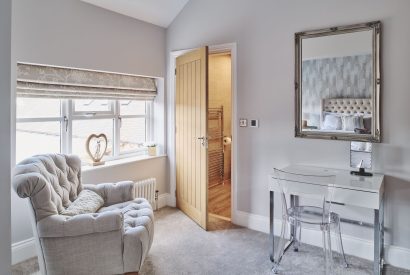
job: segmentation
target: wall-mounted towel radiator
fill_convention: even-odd
[[[223,183],[224,179],[224,147],[223,140],[224,136],[223,111],[223,106],[216,108],[208,108],[208,167],[209,187],[211,187]]]

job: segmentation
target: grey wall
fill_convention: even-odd
[[[267,190],[267,174],[272,172],[272,167],[279,167],[292,163],[300,163],[349,168],[349,142],[301,139],[294,138],[294,33],[305,30],[377,20],[381,20],[383,24],[383,84],[382,107],[383,143],[375,146],[374,163],[376,169],[386,174],[386,211],[387,241],[401,247],[410,248],[410,150],[410,125],[408,121],[410,114],[409,102],[410,72],[410,34],[408,30],[409,20],[410,0],[347,0],[343,1],[329,0],[296,1],[264,0],[253,1],[249,0],[191,0],[167,31],[167,52],[175,50],[232,42],[237,42],[238,56],[237,96],[238,100],[238,117],[260,119],[260,128],[239,128],[237,140],[238,144],[238,184],[237,188],[238,210],[261,215],[268,216],[269,198]],[[365,238],[371,238],[371,232],[344,226],[345,232]],[[365,214],[371,218],[371,213],[353,208],[348,215]]]
[[[166,177],[167,165],[167,159],[164,155],[163,157],[154,158],[141,161],[131,162],[125,165],[117,165],[107,169],[102,167],[98,167],[87,171],[82,171],[82,180],[83,184],[95,184],[107,182],[113,182],[125,180],[133,180],[137,181],[153,177],[156,178],[157,187],[159,194],[168,193],[168,184],[166,183],[167,175]]]
[[[11,0],[0,1],[0,130],[0,181],[0,265],[0,274],[10,274],[11,253],[10,252],[10,166],[10,151],[11,145],[10,128],[11,112],[10,108],[11,96],[11,72],[10,68],[11,56]]]
[[[165,29],[124,16],[75,0],[62,0],[58,1],[46,0],[15,0],[13,4],[13,26],[14,46],[18,61],[77,67],[82,68],[97,69],[154,76],[164,76],[165,64],[165,52],[164,48],[165,38]]]
[[[76,0],[13,0],[13,47],[16,56],[15,60],[19,61],[111,71],[137,74],[150,76],[165,77],[165,29],[108,11]],[[86,182],[98,182],[102,180],[101,175],[107,175],[106,181],[122,180],[125,176],[137,180],[140,176],[139,169],[143,170],[142,175],[155,175],[164,165],[164,159],[150,160],[151,166],[136,163],[120,168],[107,169],[99,173],[93,172],[86,173],[85,178]],[[26,204],[12,192],[12,243],[18,242],[32,237],[31,227],[28,218],[28,210]],[[163,171],[158,174],[161,193],[166,192],[165,175]],[[162,94],[158,96],[162,102],[165,95]],[[156,123],[161,121],[160,117],[156,118]],[[158,110],[162,115],[163,121],[163,110]],[[124,169],[130,172],[124,175]],[[6,112],[6,107],[0,110]],[[161,128],[155,130],[161,132]]]

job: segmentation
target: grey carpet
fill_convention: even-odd
[[[32,258],[28,260],[13,266],[12,269],[12,275],[41,275],[39,271],[39,267],[38,265],[37,258]]]
[[[210,231],[204,231],[177,209],[171,208],[164,208],[155,213],[155,235],[153,245],[140,273],[141,275],[150,274],[162,275],[179,274],[271,274],[271,265],[268,254],[268,235],[263,233],[236,226],[221,220],[211,219]],[[284,256],[281,266],[281,274],[324,274],[323,263],[323,253],[320,248],[307,245],[302,245],[299,252],[288,251]],[[372,274],[372,262],[348,255],[349,268],[345,269],[341,267],[336,268],[335,274]],[[33,275],[36,270],[28,270],[27,265],[38,267],[34,259],[13,267],[13,275]],[[403,274],[410,275],[410,272],[386,265],[384,274]]]

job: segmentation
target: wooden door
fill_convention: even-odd
[[[208,64],[207,60],[208,56],[208,50],[206,46],[205,48],[196,49],[177,58],[176,63],[176,193],[177,207],[180,209],[203,228],[206,229],[207,225],[207,193],[208,189],[207,156],[207,127],[208,105],[207,84]]]

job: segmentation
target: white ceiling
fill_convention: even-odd
[[[147,22],[166,28],[167,28],[187,3],[190,0],[80,0],[96,6],[122,14],[128,16]]]

